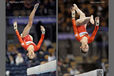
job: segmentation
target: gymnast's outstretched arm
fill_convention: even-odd
[[[99,17],[97,17],[95,18],[96,24],[95,28],[91,36],[88,40],[88,43],[91,43],[94,39],[96,35],[99,28]]]
[[[43,26],[39,26],[41,27],[41,33],[42,31],[41,37],[37,45],[37,52],[39,50],[44,39],[45,35],[45,28]]]
[[[71,10],[72,22],[73,28],[75,36],[76,39],[80,41],[80,39],[81,39],[79,34],[77,30],[75,18],[75,10],[73,6]]]
[[[15,31],[19,41],[23,47],[26,47],[26,43],[22,40],[22,38],[19,33],[17,27],[17,22],[15,22],[13,23],[14,29]]]

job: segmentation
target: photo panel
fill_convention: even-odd
[[[58,0],[58,41],[58,76],[99,76],[97,75],[104,76],[108,76],[109,72],[109,49],[108,51],[109,46],[109,42],[108,38],[109,34],[108,30],[109,26],[109,9],[108,11],[109,4],[109,0]]]
[[[6,68],[6,76],[46,76],[56,76],[56,0],[6,0],[6,22]]]

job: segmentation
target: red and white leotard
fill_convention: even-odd
[[[94,39],[97,32],[99,28],[99,26],[95,26],[95,28],[91,36],[89,36],[86,29],[84,25],[78,26],[76,26],[76,22],[75,19],[72,19],[73,28],[76,40],[77,39],[80,43],[80,41],[85,35],[88,39],[88,43],[91,43]]]
[[[30,46],[28,45],[33,45],[34,47],[34,51],[38,51],[39,50],[42,43],[44,39],[44,34],[42,34],[40,39],[37,45],[34,43],[30,35],[29,34],[22,38],[19,33],[17,29],[16,31],[16,34],[19,40],[19,42],[20,42],[22,47],[26,50],[28,50],[26,49]]]

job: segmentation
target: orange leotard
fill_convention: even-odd
[[[42,34],[40,39],[37,45],[34,43],[30,36],[31,35],[26,35],[26,36],[22,38],[19,33],[17,29],[16,31],[16,34],[19,40],[19,42],[20,42],[22,47],[26,50],[28,50],[26,49],[30,46],[28,45],[33,45],[34,47],[34,51],[38,51],[39,50],[42,43],[44,39],[44,34]]]
[[[80,43],[80,41],[85,35],[88,39],[88,43],[91,43],[94,39],[97,32],[99,28],[99,26],[95,26],[95,28],[91,36],[90,37],[86,30],[85,26],[81,25],[83,26],[76,26],[76,22],[75,19],[72,19],[73,28],[76,40],[77,39]],[[87,33],[85,34],[81,36],[81,33]]]

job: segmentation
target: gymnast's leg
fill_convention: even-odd
[[[76,4],[73,4],[73,6],[74,6],[76,11],[80,17],[80,18],[76,20],[76,22],[77,26],[84,25],[86,24],[86,26],[89,21],[93,24],[94,24],[94,22],[93,15],[89,16],[91,17],[86,17],[84,12],[83,12],[78,8]]]
[[[29,34],[30,29],[31,29],[34,17],[36,11],[39,5],[39,3],[38,3],[36,4],[35,4],[34,8],[31,13],[29,17],[29,19],[28,23],[24,29],[22,33],[22,37],[24,37],[28,34]]]

